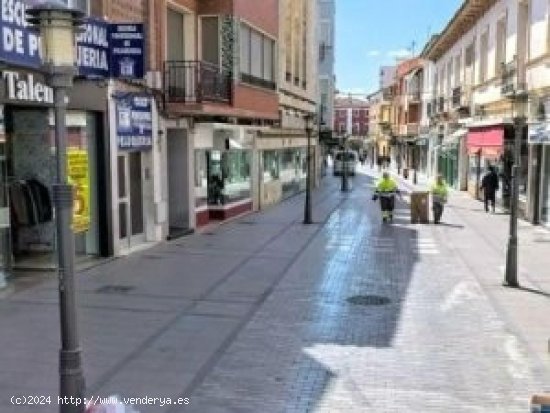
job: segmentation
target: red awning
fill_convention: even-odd
[[[501,126],[494,126],[490,127],[471,129],[467,136],[467,147],[470,154],[479,152],[480,150],[486,156],[496,157],[500,155],[503,149],[504,137],[504,128]]]

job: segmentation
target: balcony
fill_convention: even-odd
[[[453,89],[452,92],[451,102],[452,108],[456,110],[463,111],[470,108],[471,104],[471,88],[468,86],[458,86]]]
[[[525,77],[524,71],[520,71],[518,66],[518,62],[517,58],[513,58],[515,59],[507,63],[502,63],[500,72],[501,76],[501,96],[506,97],[512,97],[523,94],[527,89],[527,84],[523,81]]]
[[[216,65],[207,62],[199,61],[166,61],[164,64],[164,95],[166,103],[181,103],[198,104],[206,102],[226,103],[230,104],[232,100],[232,95],[233,83],[231,75],[223,71]]]

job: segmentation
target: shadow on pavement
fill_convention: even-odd
[[[346,356],[348,349],[367,348],[379,349],[391,348],[399,325],[403,307],[419,256],[418,249],[418,232],[406,216],[409,206],[399,199],[396,203],[394,224],[382,224],[379,202],[371,202],[372,190],[365,188],[373,185],[373,178],[359,175],[357,185],[362,190],[352,192],[348,200],[328,221],[319,238],[321,244],[315,247],[326,250],[314,267],[321,274],[311,278],[313,282],[312,291],[304,290],[310,305],[305,317],[306,339],[303,348],[303,354],[296,364],[297,376],[293,381],[290,400],[296,404],[287,406],[288,411],[314,411],[322,406],[327,390],[335,386],[340,370],[349,368],[350,359]],[[365,400],[365,409],[369,403]]]
[[[516,289],[519,291],[526,292],[543,296],[545,297],[550,298],[550,293],[545,291],[521,286]]]

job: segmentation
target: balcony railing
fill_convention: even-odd
[[[233,82],[231,75],[225,72],[216,65],[207,62],[199,61],[166,61],[164,64],[164,79],[165,101],[175,103],[199,103],[208,102],[231,103]]]
[[[462,103],[462,98],[461,100],[462,94],[462,86],[457,86],[459,87],[455,87],[452,91],[452,107],[454,108],[458,108],[460,107]]]

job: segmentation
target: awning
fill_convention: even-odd
[[[490,127],[469,129],[467,140],[467,149],[470,154],[480,153],[484,156],[489,157],[497,157],[502,153],[504,140],[504,130],[503,126],[494,126]]]

